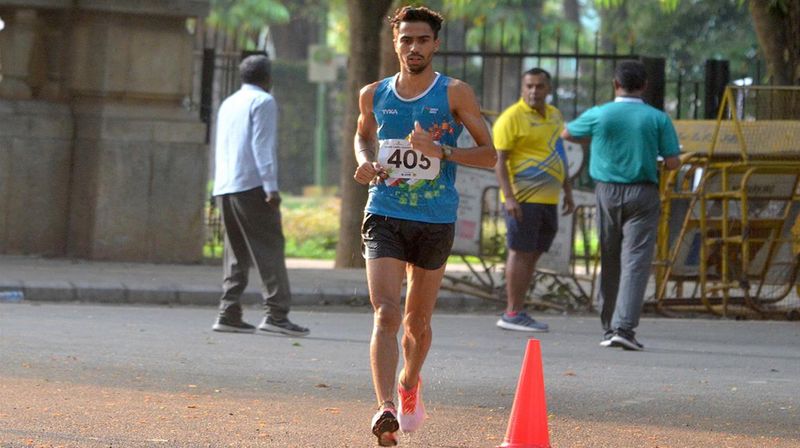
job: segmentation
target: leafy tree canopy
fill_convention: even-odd
[[[503,48],[510,51],[532,51],[538,48],[538,33],[546,37],[546,43],[553,43],[557,34],[565,47],[572,47],[578,32],[578,26],[564,17],[561,0],[490,0],[482,1],[460,0],[442,0],[442,8],[449,21],[463,20],[471,26],[479,28],[484,27],[484,30],[472,29],[468,35],[468,45],[474,47],[484,44],[490,49]]]
[[[243,31],[260,30],[264,25],[286,23],[290,18],[290,12],[280,0],[211,0],[211,11],[208,18],[208,23],[213,26],[218,26],[231,31]]]
[[[747,72],[747,66],[757,54],[758,46],[750,15],[742,0],[696,0],[679,2],[679,0],[644,0],[626,4],[620,0],[596,0],[600,7],[613,6],[628,9],[626,20],[612,25],[618,30],[633,37],[636,52],[643,55],[665,57],[669,66],[673,70],[687,74],[700,75],[697,71],[706,59],[725,59],[731,61],[733,72]]]

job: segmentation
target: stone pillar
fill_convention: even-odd
[[[207,150],[205,143],[205,128],[196,114],[186,110],[181,106],[192,91],[193,41],[182,16],[132,14],[110,10],[80,12],[73,24],[68,81],[75,105],[76,135],[68,254],[97,259],[166,262],[201,262],[204,237],[203,208],[206,196]]]
[[[69,106],[63,103],[53,103],[36,99],[35,93],[39,78],[41,41],[39,34],[41,27],[41,10],[32,8],[44,5],[41,0],[37,4],[0,0],[0,15],[5,23],[5,29],[0,32],[0,151],[0,253],[37,254],[52,256],[65,255],[69,212],[73,124]]]
[[[76,137],[68,253],[75,256],[94,259],[165,262],[201,262],[204,230],[203,212],[207,166],[207,148],[204,143],[205,129],[195,115],[178,108],[147,106],[86,101],[76,106]]]
[[[43,78],[44,84],[38,96],[43,99],[54,101],[64,100],[66,83],[64,71],[67,59],[66,55],[68,48],[67,35],[69,14],[59,11],[53,11],[41,15],[43,28],[42,35],[42,58],[44,62],[45,72]]]
[[[0,34],[0,56],[3,68],[2,77],[0,81],[0,98],[15,99],[30,99],[32,94],[29,82],[30,66],[34,43],[37,21],[37,12],[33,9],[10,10],[10,14],[3,16],[7,26]]]
[[[2,75],[13,81],[0,90],[0,252],[63,255],[106,260],[163,262],[197,262],[202,260],[208,157],[204,126],[196,114],[181,106],[192,94],[193,40],[186,27],[186,18],[206,15],[208,0],[0,0],[0,17],[13,17],[10,35],[0,31]]]
[[[68,105],[38,101],[12,101],[0,99],[0,253],[64,256],[67,234],[73,124]]]

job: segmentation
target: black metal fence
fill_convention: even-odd
[[[533,67],[540,67],[549,71],[552,77],[553,90],[551,103],[562,111],[566,119],[571,119],[593,105],[613,99],[611,75],[618,60],[639,58],[632,45],[622,48],[614,45],[610,53],[602,51],[599,34],[595,34],[593,43],[589,46],[575,35],[566,40],[560,30],[553,33],[536,32],[516,37],[514,49],[507,46],[503,24],[499,24],[499,41],[494,45],[488,42],[487,27],[476,28],[457,22],[444,27],[440,35],[442,47],[435,57],[436,66],[445,73],[468,82],[474,89],[484,109],[496,112],[504,109],[518,100],[521,84],[521,73]]]
[[[508,45],[503,24],[487,25],[477,28],[465,23],[454,22],[445,26],[440,35],[442,47],[435,57],[436,66],[445,73],[468,82],[475,90],[484,109],[494,112],[503,110],[519,98],[521,73],[533,67],[542,67],[552,74],[553,91],[551,103],[560,109],[566,120],[570,120],[590,107],[613,99],[614,93],[611,82],[616,62],[625,59],[641,59],[648,68],[651,88],[645,100],[662,109],[675,119],[698,119],[715,117],[724,86],[733,80],[758,84],[763,76],[760,62],[756,59],[749,67],[750,73],[729,73],[727,61],[707,60],[702,67],[692,67],[688,69],[671,69],[664,59],[654,55],[638,55],[632,41],[609,39],[618,44],[603,45],[601,35],[596,32],[590,41],[574,35],[568,36],[560,31],[535,31],[515,36],[513,46]],[[494,39],[487,38],[493,33],[486,30],[490,27],[495,28]]]
[[[590,107],[613,99],[614,93],[611,81],[616,64],[622,59],[641,59],[648,68],[651,88],[646,98],[652,105],[663,109],[675,119],[698,119],[715,117],[724,87],[733,79],[746,79],[757,85],[762,76],[760,63],[756,62],[751,68],[754,73],[730,75],[726,61],[706,61],[705,67],[670,73],[663,58],[638,55],[632,41],[610,39],[617,44],[604,44],[598,32],[589,39],[563,33],[559,30],[522,32],[508,39],[503,24],[477,27],[465,22],[449,22],[440,33],[442,45],[434,60],[437,70],[468,82],[475,90],[483,108],[491,114],[498,113],[519,99],[522,72],[536,66],[551,72],[553,89],[551,103],[560,109],[566,120],[571,120]],[[208,26],[199,21],[196,30],[196,70],[194,103],[198,106],[200,117],[207,125],[207,142],[213,140],[213,121],[220,102],[239,87],[238,64],[247,54],[264,53],[262,41],[257,51],[242,51],[242,42],[258,42],[257,36],[242,34],[236,36]],[[223,232],[213,201],[209,201],[206,217],[207,236],[206,253],[212,257],[220,257]]]

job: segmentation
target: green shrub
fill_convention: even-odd
[[[305,197],[282,194],[282,221],[284,234],[286,241],[285,251],[287,257],[296,258],[331,259],[335,258],[335,249],[338,237],[340,199],[332,196],[323,196]],[[204,257],[209,258],[221,258],[223,253],[222,227],[219,222],[219,210],[209,204],[206,209],[207,242],[204,246]]]
[[[333,259],[338,239],[339,217],[341,202],[339,198],[330,195],[310,196],[298,196],[283,194],[282,213],[283,230],[286,240],[286,256],[292,258]],[[502,221],[484,223],[483,256],[494,261],[504,260],[506,255],[505,238],[505,227]],[[596,231],[592,230],[588,239],[589,243],[588,254],[582,237],[576,237],[574,241],[574,255],[578,257],[595,256],[598,249],[598,239]],[[208,258],[220,258],[222,254],[222,244],[221,233],[212,230],[204,249],[204,255]],[[218,219],[218,210],[212,209],[206,211],[208,220]],[[452,264],[463,262],[460,256],[451,256],[449,260]],[[479,263],[478,257],[467,257],[471,263]]]
[[[285,196],[283,204],[283,228],[286,241],[286,257],[324,259],[331,259],[335,257],[335,249],[338,238],[340,199],[335,197],[311,197]]]

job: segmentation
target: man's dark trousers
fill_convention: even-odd
[[[638,326],[647,286],[651,271],[660,214],[660,198],[658,185],[649,183],[627,184],[597,182],[595,190],[598,208],[597,213],[600,232],[600,244],[601,266],[599,296],[601,304],[601,320],[604,330],[615,330],[620,329],[632,331]]]
[[[255,264],[263,283],[263,305],[273,319],[280,320],[286,318],[290,308],[291,295],[285,261],[285,241],[282,229],[280,209],[266,204],[266,193],[260,187],[251,190],[218,196],[218,204],[225,229],[223,268],[224,272],[223,293],[220,303],[220,312],[234,317],[241,316],[240,297],[247,285],[251,262]]]

